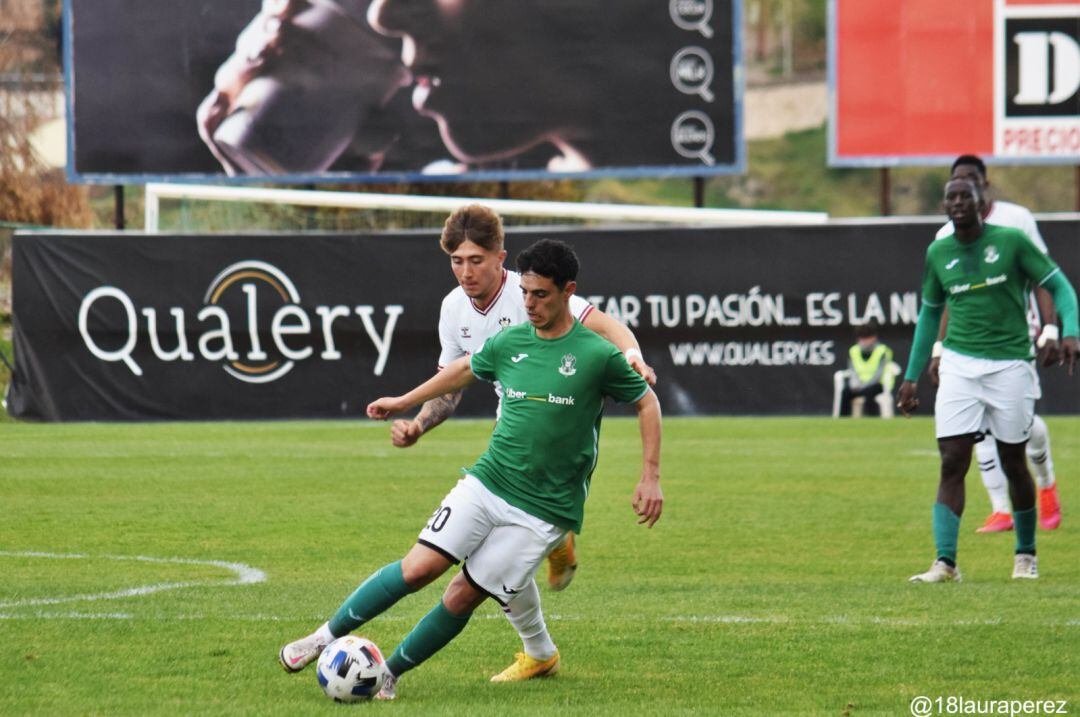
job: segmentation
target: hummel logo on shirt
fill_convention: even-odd
[[[946,264],[945,269],[947,270],[951,269],[955,266],[956,266],[959,261],[958,257],[953,259],[953,260]]]
[[[528,357],[528,353],[521,353],[511,358],[511,362],[517,363]]]

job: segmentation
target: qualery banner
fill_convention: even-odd
[[[66,70],[69,104],[69,176],[78,182],[127,183],[172,179],[301,182],[358,181],[362,182],[716,174],[743,171],[739,26],[742,0],[589,0],[508,2],[504,0],[229,0],[66,0]]]
[[[435,373],[439,351],[437,325],[441,300],[456,284],[432,232],[360,236],[314,235],[169,236],[19,232],[14,239],[14,341],[16,371],[7,405],[15,417],[48,420],[101,420],[359,417],[373,398],[402,393]],[[510,257],[542,236],[568,240],[580,255],[579,293],[632,328],[660,378],[656,388],[667,415],[828,414],[832,407],[833,373],[844,368],[855,325],[874,320],[901,365],[905,365],[917,316],[924,252],[940,221],[909,224],[877,223],[780,228],[712,229],[512,230],[507,240]],[[1075,285],[1080,274],[1080,221],[1042,221],[1039,225],[1052,254]],[[1044,413],[1080,412],[1080,380],[1057,367],[1041,370]],[[467,390],[459,415],[494,415],[494,393],[483,383]],[[930,413],[934,389],[925,377],[920,383],[924,409]]]

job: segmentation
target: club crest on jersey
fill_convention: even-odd
[[[469,326],[461,326],[460,329],[462,338],[471,338]]]
[[[511,319],[505,316],[500,318],[498,323],[501,328],[508,328],[511,324]]]
[[[1000,257],[999,253],[995,246],[991,245],[985,249],[984,259],[986,263],[995,263]]]
[[[576,357],[572,354],[567,354],[562,357],[560,366],[558,370],[561,375],[568,377],[574,375],[576,372]]]

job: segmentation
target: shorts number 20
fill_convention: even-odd
[[[438,532],[442,530],[451,514],[451,507],[440,506],[433,514],[427,525],[427,528],[434,532]]]

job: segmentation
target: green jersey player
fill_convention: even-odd
[[[1034,217],[1029,210],[1016,204],[990,198],[992,188],[984,161],[973,155],[962,155],[953,162],[951,179],[966,179],[977,185],[984,197],[985,207],[981,215],[984,223],[1020,229],[1043,253],[1050,254]],[[1038,512],[1040,526],[1047,530],[1057,529],[1062,519],[1051,448],[1050,433],[1045,421],[1036,413],[1025,449],[1038,487]],[[989,533],[1013,530],[1012,508],[1008,493],[1008,481],[1000,467],[996,443],[991,439],[976,443],[975,454],[982,480],[991,502],[991,513],[976,533]],[[1038,287],[1030,295],[1028,314],[1029,329],[1039,349],[1039,359],[1044,367],[1060,362],[1060,353],[1058,345],[1059,329],[1052,298],[1046,290]],[[938,367],[942,345],[939,340],[934,347],[928,373],[934,385],[938,383]],[[956,229],[949,220],[936,234],[939,239],[953,235]],[[948,319],[946,310],[938,338],[943,340]]]
[[[1035,354],[1026,319],[1026,297],[1032,285],[1042,286],[1052,295],[1063,323],[1061,350],[1071,376],[1078,349],[1077,297],[1058,267],[1019,230],[982,223],[982,211],[985,207],[980,187],[967,179],[953,179],[946,184],[944,206],[956,230],[952,236],[934,241],[926,252],[921,308],[905,379],[900,389],[898,406],[906,416],[917,408],[916,381],[926,365],[945,305],[950,315],[939,371],[940,383],[935,404],[935,423],[941,461],[940,481],[933,511],[933,531],[938,556],[929,571],[911,577],[912,582],[943,582],[960,580],[956,559],[959,524],[964,506],[964,479],[969,467],[974,443],[987,431],[993,436],[1010,489],[1016,534],[1013,578],[1038,578],[1035,548],[1035,491],[1024,450],[1030,431],[1040,387],[1033,363]]]
[[[474,609],[490,597],[504,606],[531,581],[537,566],[571,529],[580,533],[591,476],[597,462],[600,423],[605,398],[636,404],[643,447],[643,467],[631,502],[641,522],[651,528],[662,514],[663,498],[659,483],[660,413],[659,400],[618,349],[575,321],[568,304],[576,288],[577,257],[563,242],[543,240],[524,250],[517,260],[528,321],[491,336],[478,353],[453,361],[433,378],[402,396],[375,400],[367,409],[370,418],[385,419],[434,398],[463,388],[477,378],[501,383],[503,394],[502,413],[488,449],[436,508],[408,555],[371,575],[315,633],[284,646],[279,657],[288,671],[297,671],[315,659],[326,644],[366,623],[405,596],[432,582],[457,562],[464,563],[433,610],[420,621],[387,660],[388,674],[379,698],[393,699],[398,678],[448,644],[466,625]]]

